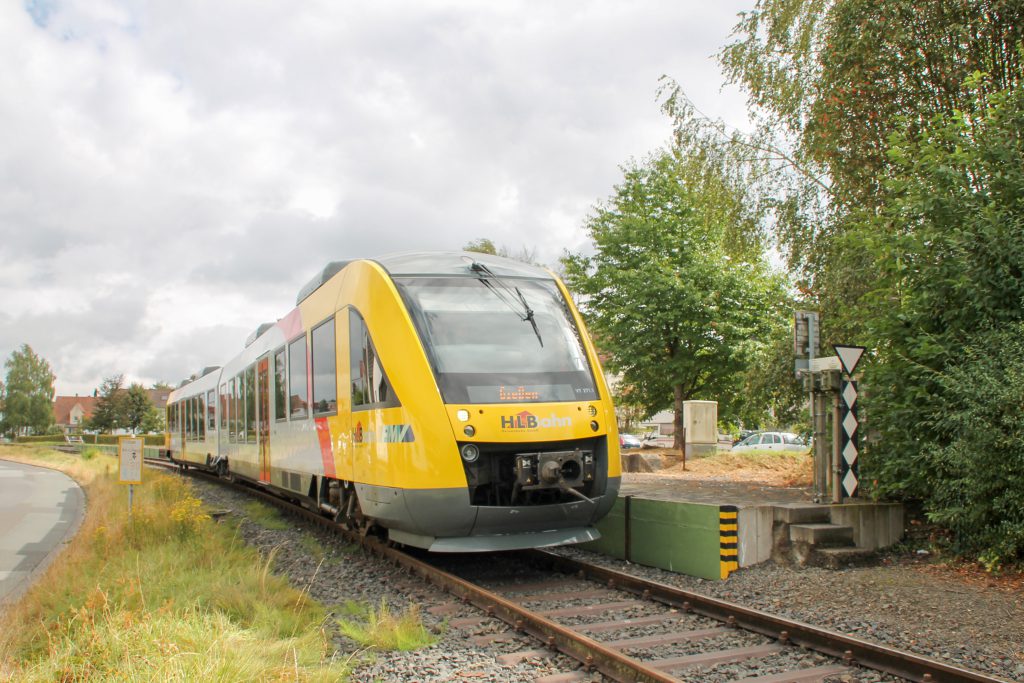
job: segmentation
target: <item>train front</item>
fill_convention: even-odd
[[[581,319],[560,282],[545,270],[498,257],[467,253],[438,274],[392,275],[412,318],[436,379],[455,440],[467,487],[460,501],[418,500],[413,492],[406,491],[406,504],[440,521],[464,507],[467,493],[473,521],[470,533],[434,540],[429,550],[444,552],[511,549],[583,542],[601,537],[593,525],[611,509],[620,485],[620,466],[614,410],[593,347],[586,336]]]

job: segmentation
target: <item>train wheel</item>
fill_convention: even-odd
[[[344,529],[358,532],[362,537],[366,536],[374,525],[373,520],[363,515],[354,486],[350,484],[343,489],[343,499],[335,519]]]

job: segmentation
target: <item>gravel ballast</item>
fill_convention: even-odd
[[[805,622],[1011,680],[1024,680],[1024,599],[1019,590],[958,579],[954,574],[930,571],[914,558],[892,558],[880,566],[833,570],[785,567],[767,563],[735,572],[727,581],[709,581],[609,559],[572,548],[561,548],[558,552],[688,590]],[[482,644],[470,640],[475,636],[505,633],[509,628],[492,618],[472,627],[452,628],[448,622],[464,617],[480,617],[480,611],[454,602],[442,591],[376,558],[344,545],[339,539],[291,520],[286,530],[269,530],[244,519],[243,508],[252,498],[217,484],[194,480],[195,490],[211,510],[226,510],[230,516],[242,519],[241,536],[265,556],[274,553],[273,570],[287,576],[294,586],[305,589],[338,616],[349,601],[378,607],[384,599],[395,614],[419,605],[424,624],[439,635],[436,644],[411,652],[367,652],[340,634],[333,622],[326,625],[334,637],[337,658],[350,659],[355,666],[353,681],[531,681],[542,676],[578,670],[579,664],[562,654],[510,664],[499,664],[497,656],[543,647],[518,633],[512,639]],[[301,539],[313,534],[327,553],[319,559]],[[690,671],[686,680],[720,680],[721,671],[697,678]],[[795,650],[791,657],[814,661],[815,655]],[[887,680],[856,675],[845,680]]]

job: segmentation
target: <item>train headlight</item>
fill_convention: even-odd
[[[465,435],[468,437],[473,437],[475,434],[475,428],[471,425],[466,425],[463,430]]]
[[[473,444],[466,444],[462,446],[460,453],[463,460],[468,463],[473,463],[479,458],[480,452],[478,447]]]
[[[592,430],[596,432],[599,428],[599,424],[596,420],[592,420],[590,424]]]
[[[459,409],[456,414],[458,420],[464,422],[468,421],[470,416],[469,411],[464,409]]]

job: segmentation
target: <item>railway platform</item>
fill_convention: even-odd
[[[904,530],[903,508],[898,504],[851,499],[839,505],[815,504],[810,487],[784,487],[749,481],[674,476],[659,472],[624,473],[618,500],[610,514],[597,525],[603,539],[586,545],[590,549],[622,559],[708,579],[724,579],[735,570],[770,560],[788,564],[837,567],[870,560],[877,551],[901,540]]]
[[[81,488],[68,476],[55,470],[0,459],[0,612],[17,600],[59,552],[77,530],[84,516],[85,498]]]

